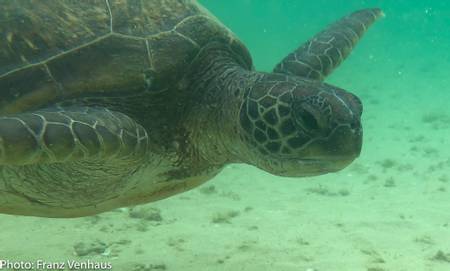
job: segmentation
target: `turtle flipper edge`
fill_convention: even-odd
[[[332,24],[326,29],[316,35],[282,60],[274,69],[274,72],[304,77],[317,80],[322,80],[334,70],[350,53],[358,41],[367,30],[376,20],[384,15],[380,9],[364,9],[353,13]]]

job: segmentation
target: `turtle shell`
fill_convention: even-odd
[[[4,1],[0,6],[0,114],[9,114],[39,108],[58,101],[88,96],[103,97],[120,96],[156,92],[171,88],[183,75],[197,54],[209,41],[216,39],[230,44],[247,62],[252,63],[247,51],[228,29],[193,0],[154,0],[144,1],[110,0],[88,0],[84,1],[64,0],[54,1],[24,0],[22,1]]]

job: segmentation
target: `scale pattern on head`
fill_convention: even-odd
[[[242,139],[258,149],[261,154],[278,157],[295,158],[301,153],[307,156],[312,156],[322,154],[327,150],[307,149],[308,145],[315,140],[326,140],[339,126],[345,126],[357,132],[361,129],[360,118],[362,111],[362,105],[357,97],[347,92],[317,81],[295,78],[279,74],[268,74],[246,92],[246,98],[240,110],[240,124],[244,131]],[[346,145],[346,142],[330,142],[330,144],[337,144]],[[323,144],[325,149],[327,144]]]

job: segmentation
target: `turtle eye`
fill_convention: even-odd
[[[305,127],[306,128],[310,130],[317,130],[319,129],[319,125],[317,120],[315,116],[312,113],[305,110],[301,115],[300,117]]]
[[[328,107],[324,100],[317,96],[311,96],[294,102],[292,106],[293,108],[293,116],[296,124],[298,128],[311,135],[317,134],[321,134],[325,132],[327,125],[327,119],[326,115],[328,115],[327,111]]]
[[[319,130],[320,128],[318,120],[315,115],[314,112],[311,112],[311,109],[310,109],[302,107],[298,108],[294,111],[295,121],[301,128],[307,132],[313,132]]]

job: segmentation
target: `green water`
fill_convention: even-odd
[[[204,0],[200,1],[240,38],[250,50],[257,70],[270,71],[285,56],[330,23],[356,10],[369,7],[381,7],[386,15],[372,26],[350,56],[326,81],[352,92],[360,97],[364,105],[363,121],[364,141],[361,157],[345,170],[329,175],[307,178],[284,178],[273,176],[248,165],[231,165],[215,178],[198,189],[161,201],[136,208],[136,214],[126,208],[92,217],[66,220],[0,215],[0,258],[18,261],[33,261],[41,259],[51,262],[72,260],[81,261],[110,262],[114,270],[133,271],[167,270],[182,271],[389,271],[450,271],[450,1],[363,1],[230,0],[226,1]]]

